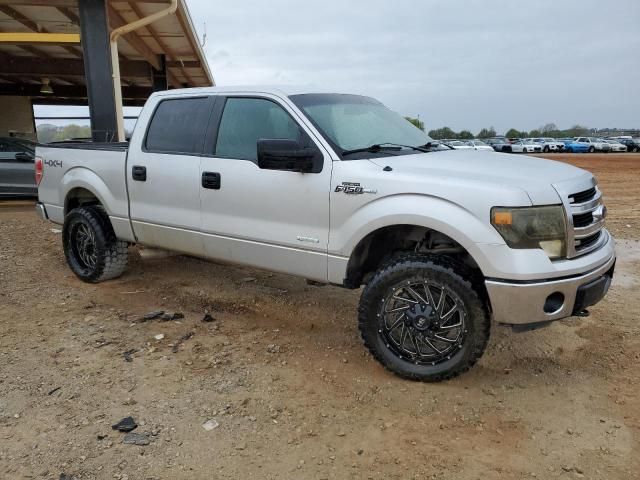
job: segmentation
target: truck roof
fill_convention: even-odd
[[[224,93],[265,93],[283,96],[287,96],[301,94],[318,94],[322,93],[326,94],[351,93],[358,94],[354,92],[342,92],[334,90],[320,88],[316,86],[275,85],[239,85],[235,86],[223,86],[175,89],[157,92],[154,93],[150,96],[181,95]]]

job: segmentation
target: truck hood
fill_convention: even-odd
[[[553,185],[564,181],[592,176],[589,172],[565,163],[522,155],[506,154],[485,151],[465,150],[452,150],[370,159],[374,163],[382,167],[389,166],[399,173],[404,173],[418,176],[423,175],[432,179],[436,176],[449,177],[453,176],[475,182],[498,185],[502,187],[518,188],[524,190],[530,198],[533,205],[557,204],[561,200]]]

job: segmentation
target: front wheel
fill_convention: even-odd
[[[471,368],[484,353],[490,335],[490,319],[484,304],[470,281],[463,276],[464,267],[445,257],[414,254],[408,254],[391,261],[379,270],[363,291],[359,308],[359,328],[365,345],[376,359],[391,372],[408,379],[432,382],[446,380],[461,374]]]
[[[550,149],[549,146],[544,146],[543,152],[545,153],[549,153]]]
[[[594,153],[595,151],[595,147],[591,146],[590,148],[589,146],[588,152],[590,153]]]
[[[63,230],[63,246],[68,265],[75,275],[85,282],[96,283],[118,277],[123,273],[126,268],[128,260],[128,243],[117,239],[108,217],[103,208],[98,206],[86,206],[74,209],[66,215]]]

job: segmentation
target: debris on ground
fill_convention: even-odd
[[[144,321],[142,322],[160,318],[161,316],[165,314],[165,310],[160,310],[158,311],[153,311],[146,314],[139,320]]]
[[[202,322],[208,323],[213,322],[216,320],[213,316],[208,313],[206,313],[202,319]]]
[[[138,351],[137,349],[133,348],[123,352],[123,356],[126,362],[131,362],[134,360],[133,359],[132,355]]]
[[[210,419],[202,424],[202,428],[206,430],[206,431],[210,431],[218,427],[220,425],[219,424],[216,420],[212,419]]]
[[[183,314],[179,312],[176,312],[172,313],[169,312],[165,313],[160,316],[160,320],[165,321],[170,321],[182,319],[185,318]]]
[[[246,277],[240,280],[245,283],[254,282],[257,280],[255,277]]]
[[[177,340],[174,344],[172,348],[172,353],[177,353],[181,344],[185,341],[186,341],[192,338],[195,334],[196,333],[192,331],[185,334]]]
[[[266,349],[268,353],[280,353],[281,349],[279,345],[275,344],[269,344]]]
[[[63,387],[56,387],[54,388],[47,393],[48,396],[50,396],[52,395],[61,389]]]
[[[142,446],[149,445],[150,441],[147,435],[145,434],[132,433],[128,433],[123,437],[122,444],[130,444]]]
[[[159,341],[164,339],[165,337],[165,335],[163,334],[158,334],[154,336],[154,339]]]
[[[129,432],[133,430],[138,426],[133,417],[129,416],[124,418],[117,423],[112,425],[112,429],[117,430],[123,432]]]

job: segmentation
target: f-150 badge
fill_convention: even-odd
[[[360,183],[347,182],[343,182],[335,187],[335,192],[341,192],[352,195],[365,193],[376,194],[377,190],[365,188],[360,185]]]

